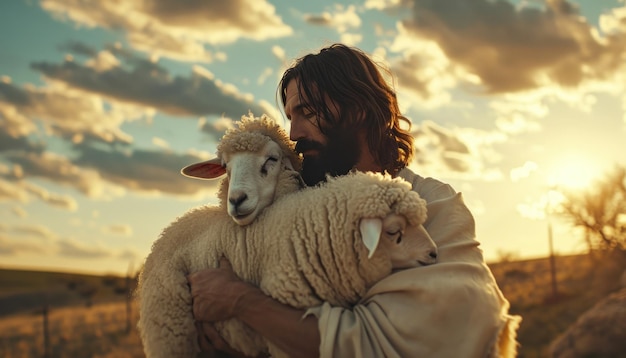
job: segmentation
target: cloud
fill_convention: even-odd
[[[55,239],[56,235],[52,232],[46,227],[39,225],[18,225],[10,228],[9,231],[17,235],[47,241],[51,241]]]
[[[530,161],[526,161],[521,167],[519,167],[511,169],[510,173],[510,177],[513,182],[516,182],[524,178],[527,178],[531,173],[537,171],[538,169],[538,165],[534,162]]]
[[[20,168],[21,173],[21,177],[26,178],[36,177],[45,179],[58,184],[69,186],[90,197],[102,197],[105,190],[105,184],[96,170],[87,169],[81,168],[75,165],[67,158],[50,152],[36,153],[31,153],[20,152],[6,154],[6,159],[12,162]]]
[[[459,128],[449,129],[439,125],[427,119],[413,129],[412,133],[415,138],[415,164],[424,175],[435,175],[439,177],[454,177],[468,179],[481,179],[489,181],[501,180],[503,175],[495,166],[501,159],[492,145],[505,141],[506,137],[496,132],[487,132],[469,128]]]
[[[402,0],[366,0],[364,5],[366,9],[370,9],[383,10],[396,7],[400,5],[401,1]]]
[[[22,218],[26,218],[28,216],[28,212],[23,208],[19,206],[16,206],[11,209],[11,212],[18,217]]]
[[[345,7],[339,4],[335,4],[333,10],[329,12],[327,11],[317,15],[309,14],[304,14],[304,21],[310,24],[328,27],[335,29],[339,34],[344,33],[349,29],[355,29],[361,27],[361,19],[357,13],[356,7],[352,5]]]
[[[168,142],[162,138],[157,137],[153,137],[152,140],[152,144],[164,150],[166,150],[170,148],[170,146]]]
[[[292,29],[283,23],[280,17],[276,15],[274,6],[264,0],[234,0],[230,1],[212,0],[195,0],[180,2],[165,0],[86,2],[79,0],[41,0],[41,7],[60,20],[73,22],[81,26],[92,27],[101,27],[125,32],[129,43],[134,48],[154,55],[168,57],[179,60],[211,62],[216,58],[224,58],[223,54],[210,52],[204,47],[209,44],[228,44],[243,38],[258,41],[287,36],[292,33]]]
[[[287,62],[286,55],[285,49],[277,45],[273,45],[271,49],[272,54],[282,63]]]
[[[62,239],[51,242],[44,245],[39,241],[35,241],[26,239],[18,239],[6,237],[4,233],[0,233],[0,256],[10,256],[34,254],[42,254],[46,256],[53,256],[84,259],[119,258],[123,259],[139,257],[134,251],[128,249],[120,252],[98,245],[89,245],[73,239]]]
[[[96,169],[102,179],[133,191],[147,193],[165,193],[179,195],[191,195],[215,189],[219,181],[205,181],[195,180],[183,177],[180,173],[181,168],[190,164],[207,159],[191,154],[178,154],[171,152],[152,151],[141,149],[137,149],[129,151],[119,151],[97,148],[89,146],[79,146],[80,153],[74,161],[75,164],[84,167]]]
[[[43,253],[47,251],[41,246],[41,243],[38,243],[20,240],[16,240],[5,237],[4,234],[0,233],[0,255],[7,256],[13,256],[22,254],[37,253]]]
[[[49,192],[46,189],[23,180],[7,180],[1,177],[0,178],[0,201],[16,201],[24,203],[30,201],[31,198],[34,197],[52,206],[70,211],[76,211],[78,205],[76,201],[71,197]],[[23,210],[14,210],[15,214],[21,217],[25,217]]]
[[[87,245],[81,242],[71,239],[63,239],[56,242],[57,255],[62,256],[74,258],[90,258],[94,259],[112,257],[113,255],[113,250],[99,246],[93,246]]]
[[[104,96],[114,101],[153,108],[174,116],[225,115],[235,119],[251,110],[258,113],[263,109],[253,101],[253,95],[240,93],[235,86],[216,79],[212,73],[200,66],[195,65],[190,76],[171,76],[165,68],[154,62],[129,56],[124,61],[125,66],[116,66],[100,70],[87,64],[80,64],[71,59],[58,64],[44,62],[34,63],[30,66],[50,79],[62,82],[72,88]]]
[[[77,210],[78,206],[77,202],[71,197],[52,193],[41,187],[28,183],[23,183],[25,189],[34,196],[43,201],[53,206],[61,208],[72,212]]]
[[[34,150],[35,145],[21,138],[36,132],[35,120],[39,120],[48,127],[51,132],[62,137],[76,140],[78,135],[81,139],[87,138],[105,142],[131,143],[132,138],[118,128],[124,122],[127,116],[116,109],[105,109],[105,105],[101,99],[96,96],[91,96],[52,84],[48,87],[38,88],[31,85],[21,88],[10,83],[0,82],[0,116],[6,119],[0,123],[1,135],[11,137],[11,145],[3,144],[0,148],[5,146],[25,149],[29,147]]]
[[[415,103],[424,108],[434,108],[450,102],[451,98],[449,91],[459,83],[459,75],[447,57],[435,43],[416,38],[408,33],[401,23],[397,29],[397,34],[389,48],[390,54],[383,48],[376,50],[380,55],[387,57],[388,67],[397,80],[399,94],[406,93],[412,99],[403,101],[410,104]]]
[[[6,201],[13,200],[22,202],[26,202],[28,198],[28,194],[26,190],[18,185],[17,183],[0,178],[0,201]]]
[[[53,193],[25,181],[25,179],[40,178],[72,188],[91,198],[104,198],[121,195],[124,189],[146,194],[163,193],[178,195],[200,195],[216,189],[219,181],[203,181],[186,178],[180,175],[180,169],[192,163],[208,159],[206,153],[196,153],[178,154],[171,151],[154,151],[142,149],[127,149],[119,150],[114,147],[99,147],[84,143],[74,145],[75,158],[71,158],[50,152],[10,152],[5,155],[6,160],[13,164],[13,172],[9,174],[9,169],[5,168],[5,177],[10,177],[11,181],[0,178],[0,200],[15,200],[26,202],[33,196],[51,205],[73,211],[79,206],[73,198]]]
[[[565,0],[549,0],[541,8],[528,6],[517,8],[512,3],[502,0],[461,0],[441,1],[414,0],[403,2],[412,9],[412,17],[401,22],[409,35],[419,39],[432,41],[438,45],[449,60],[478,79],[481,86],[490,94],[528,91],[549,85],[574,89],[589,81],[611,81],[613,75],[623,70],[624,63],[622,59],[626,51],[626,32],[622,22],[605,20],[605,26],[613,30],[601,35],[580,15],[576,6]],[[626,17],[617,12],[612,18],[622,19]],[[422,65],[417,61],[413,61],[414,68]]]
[[[115,225],[111,225],[104,227],[103,226],[103,231],[109,233],[117,235],[126,236],[132,236],[133,232],[133,230],[131,226],[126,224],[117,224]]]
[[[542,100],[536,96],[528,96],[519,95],[515,96],[510,96],[505,100],[499,100],[493,101],[488,105],[497,116],[495,123],[497,128],[503,132],[509,134],[516,134],[541,131],[542,127],[539,121],[547,116],[549,112],[548,106]]]

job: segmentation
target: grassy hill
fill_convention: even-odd
[[[521,345],[519,357],[548,357],[548,345],[582,314],[601,299],[620,288],[620,277],[626,268],[625,262],[605,257],[592,257],[588,255],[556,256],[554,262],[555,269],[554,274],[556,285],[553,285],[551,266],[549,258],[495,263],[489,265],[501,289],[511,304],[511,312],[522,316],[523,321],[517,334]]]
[[[63,307],[84,305],[88,306],[92,304],[124,300],[126,296],[126,278],[112,275],[103,276],[71,273],[0,269],[0,318],[7,315],[32,312],[40,310],[45,305],[52,307]],[[131,282],[131,290],[135,283]]]
[[[52,356],[143,357],[142,349],[135,327],[137,307],[133,307],[130,316],[124,301],[126,296],[126,281],[124,277],[84,275],[79,274],[0,269],[0,357],[20,357],[43,356],[43,347],[41,309],[45,303],[49,306],[51,331],[48,345],[52,351]],[[619,288],[620,281],[619,277],[625,268],[623,262],[601,258],[594,259],[587,255],[561,256],[555,258],[556,297],[552,280],[550,260],[545,258],[494,263],[489,264],[498,283],[511,305],[511,312],[523,316],[523,321],[519,331],[520,358],[548,357],[547,349],[550,342],[576,320],[578,316],[591,307],[598,301]],[[129,332],[125,331],[129,324],[133,329]]]

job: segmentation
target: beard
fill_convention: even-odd
[[[344,175],[354,168],[359,158],[359,148],[357,139],[353,132],[343,130],[336,133],[329,133],[327,136],[327,141],[325,145],[318,142],[307,140],[300,140],[296,145],[296,152],[302,152],[313,149],[318,150],[318,155],[305,157],[303,161],[301,174],[304,181],[308,186],[313,186],[326,181],[326,176],[339,176]]]

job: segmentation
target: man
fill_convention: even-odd
[[[194,316],[200,323],[200,337],[203,348],[234,353],[207,323],[232,318],[241,320],[293,357],[481,357],[515,354],[515,332],[520,318],[508,315],[508,305],[483,259],[479,244],[474,238],[474,220],[459,195],[450,186],[430,178],[422,178],[406,168],[413,154],[413,139],[409,132],[411,122],[400,114],[395,93],[382,76],[377,65],[362,51],[338,44],[301,58],[284,74],[280,84],[280,94],[286,116],[291,122],[290,135],[303,159],[302,177],[308,185],[315,185],[325,179],[326,174],[343,175],[351,170],[385,172],[406,179],[428,204],[428,219],[424,225],[438,246],[439,254],[438,264],[397,272],[377,283],[354,308],[346,309],[325,304],[305,311],[286,306],[265,295],[257,288],[238,279],[225,259],[218,267],[189,275],[193,299]]]

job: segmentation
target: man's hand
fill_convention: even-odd
[[[234,358],[250,358],[250,357],[231,348],[228,344],[219,334],[212,324],[213,323],[208,323],[196,322],[196,327],[198,335],[198,342],[200,346],[202,354],[197,357],[216,358],[221,358],[225,357]],[[264,354],[260,354],[257,358],[266,357],[268,356]]]
[[[221,258],[218,268],[207,269],[190,274],[187,278],[191,288],[193,303],[193,310],[198,336],[198,342],[203,352],[207,352],[212,357],[226,356],[231,357],[247,357],[241,353],[234,350],[228,344],[219,334],[213,326],[212,322],[221,321],[234,317],[237,312],[237,304],[245,292],[253,287],[240,280],[235,274],[227,258]]]
[[[237,306],[241,298],[247,292],[254,287],[240,280],[235,274],[229,262],[226,258],[221,258],[218,268],[207,269],[193,273],[187,276],[188,281],[191,287],[191,291],[193,302],[193,313],[196,321],[211,322],[222,321],[236,316],[237,312]]]
[[[320,337],[317,318],[312,315],[303,318],[305,311],[282,304],[266,295],[258,288],[241,280],[235,275],[229,262],[223,257],[218,268],[204,270],[188,275],[193,301],[193,311],[195,320],[199,322],[199,342],[204,351],[222,351],[228,353],[232,350],[213,328],[212,324],[204,324],[233,318],[237,318],[277,346],[281,350],[290,356],[299,357],[319,357]]]

